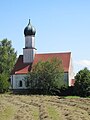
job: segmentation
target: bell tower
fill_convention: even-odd
[[[35,49],[35,35],[36,31],[34,27],[31,25],[30,20],[29,18],[29,23],[28,24],[25,28],[24,30],[25,40],[25,48],[23,48],[23,62],[26,63],[32,63],[34,59],[36,47]]]

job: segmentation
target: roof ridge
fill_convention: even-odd
[[[39,54],[37,55],[48,54],[71,54],[71,52],[57,52],[53,53],[36,53],[36,55]]]

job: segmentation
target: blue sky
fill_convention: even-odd
[[[77,72],[84,67],[88,67],[90,70],[90,52],[89,54],[90,48],[90,0],[0,0],[0,40],[6,38],[10,40],[12,40],[12,44],[16,51],[17,51],[18,55],[23,53],[24,42],[25,40],[23,32],[24,29],[28,23],[28,19],[30,18],[31,19],[31,23],[36,29],[37,34],[36,32],[35,42],[37,50],[37,53],[56,52],[66,52],[71,51],[73,60],[74,70],[75,74]]]

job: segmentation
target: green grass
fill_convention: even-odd
[[[78,96],[65,96],[67,97],[63,97],[66,98],[81,98]]]
[[[57,110],[52,106],[48,106],[48,113],[51,119],[54,120],[62,120],[59,115]]]
[[[14,113],[15,110],[10,106],[6,106],[6,108],[2,111],[0,111],[0,120],[12,120]]]
[[[32,108],[32,113],[34,120],[39,120],[39,109],[37,107],[33,107],[35,108]]]

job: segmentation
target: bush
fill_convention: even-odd
[[[27,83],[29,84],[29,88],[32,89],[38,90],[38,89],[42,91],[44,93],[49,94],[47,93],[52,93],[52,91],[56,91],[60,89],[61,87],[66,85],[66,83],[64,81],[64,73],[62,65],[62,61],[57,59],[58,58],[52,58],[54,59],[43,62],[42,61],[38,62],[35,66],[33,66],[32,70],[25,79],[27,80],[27,81],[26,85]]]
[[[81,70],[76,74],[75,79],[76,80],[75,83],[75,91],[76,95],[78,95],[82,97],[90,96],[90,70],[87,69],[87,68],[83,68],[85,69]]]

